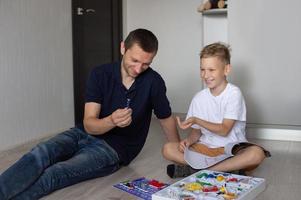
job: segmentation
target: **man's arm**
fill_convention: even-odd
[[[176,123],[174,117],[171,115],[170,117],[163,119],[159,119],[161,126],[166,136],[168,141],[171,142],[179,142],[180,140],[180,139],[176,125]]]
[[[100,119],[98,118],[101,110],[101,105],[97,103],[91,102],[85,104],[84,120],[83,121],[85,129],[89,134],[94,135],[99,135],[104,134],[117,126],[122,128],[127,126],[131,123],[132,119],[131,117],[132,111],[131,109],[127,108],[122,109],[118,109],[108,116]]]

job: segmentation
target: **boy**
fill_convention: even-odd
[[[229,47],[221,43],[213,43],[205,47],[201,52],[200,59],[201,63],[201,77],[208,88],[206,88],[195,95],[191,103],[186,120],[182,122],[177,117],[179,127],[183,129],[192,128],[192,130],[188,137],[183,140],[179,143],[175,142],[170,142],[165,145],[163,149],[163,154],[166,159],[173,161],[182,165],[168,165],[167,170],[168,175],[173,178],[185,177],[197,171],[186,164],[188,164],[195,168],[199,168],[193,166],[199,166],[196,160],[191,159],[187,159],[186,155],[190,151],[198,151],[199,147],[201,152],[206,151],[213,156],[224,152],[224,148],[227,144],[235,142],[246,142],[245,132],[246,122],[246,108],[244,99],[239,88],[227,81],[227,77],[231,71]],[[251,145],[245,148],[239,149],[235,156],[224,160],[212,166],[209,166],[207,169],[219,171],[229,171],[245,169],[249,170],[259,165],[265,159],[265,149],[255,145]]]

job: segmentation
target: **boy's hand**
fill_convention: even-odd
[[[179,143],[179,151],[183,153],[185,152],[183,151],[191,145],[188,139],[187,138],[183,140]]]
[[[195,120],[194,117],[191,117],[186,120],[181,122],[179,117],[178,116],[176,117],[178,125],[181,129],[185,129],[189,128],[193,125]]]
[[[129,125],[132,121],[132,109],[128,108],[123,108],[125,109],[118,109],[111,114],[111,119],[114,125],[118,127],[125,127]]]

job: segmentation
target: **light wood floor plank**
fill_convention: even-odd
[[[113,187],[113,185],[121,181],[142,177],[153,178],[168,183],[176,182],[181,179],[170,179],[166,174],[166,166],[170,163],[161,157],[161,149],[164,142],[164,138],[159,123],[153,119],[147,141],[142,151],[130,165],[122,168],[115,173],[109,176],[95,179],[77,184],[55,192],[42,199],[45,200],[102,200],[106,199],[111,200],[132,200],[137,198],[132,196]],[[271,151],[272,157],[265,160],[263,164],[256,169],[252,175],[265,178],[267,182],[267,187],[265,191],[256,198],[259,200],[293,200],[301,198],[301,142],[257,140],[253,139],[251,141],[262,145]],[[35,144],[29,144],[22,147],[0,153],[0,171],[3,171],[18,159]],[[181,134],[184,136],[187,132]]]

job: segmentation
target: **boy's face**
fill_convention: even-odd
[[[230,70],[230,64],[226,64],[223,62],[217,57],[210,57],[206,58],[202,58],[201,61],[201,77],[207,86],[211,91],[212,92],[217,92],[218,94],[223,91],[223,90],[226,86],[227,82],[226,77],[229,74]]]

